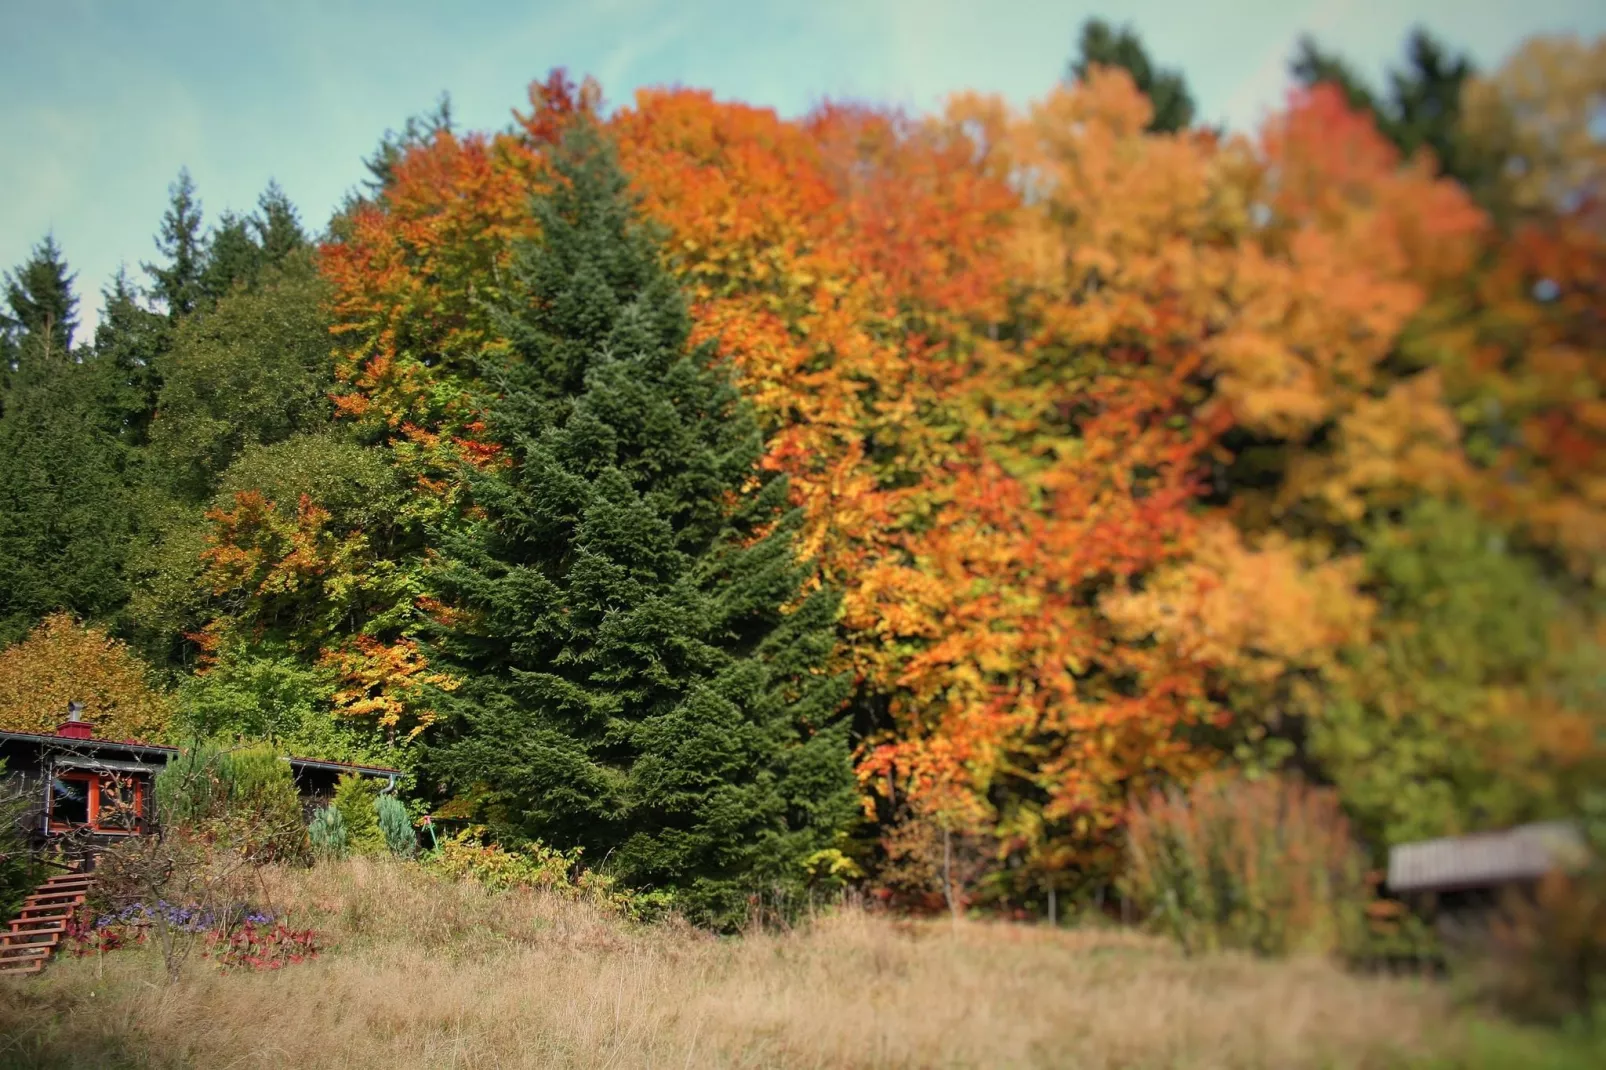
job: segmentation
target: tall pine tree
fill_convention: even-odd
[[[201,205],[196,195],[195,186],[186,168],[170,188],[170,205],[164,216],[157,240],[158,250],[166,260],[166,264],[145,264],[145,269],[152,278],[154,295],[165,304],[169,317],[176,320],[192,311],[203,294],[203,276],[207,259]]]
[[[763,442],[754,416],[708,348],[688,350],[688,311],[628,200],[625,179],[596,129],[583,123],[570,131],[557,161],[560,189],[535,205],[543,237],[520,251],[509,288],[519,299],[501,312],[507,352],[487,362],[486,380],[497,388],[488,419],[513,461],[506,473],[471,476],[472,524],[444,541],[434,592],[450,609],[431,642],[433,665],[462,679],[459,690],[439,696],[444,719],[428,761],[433,773],[503,836],[581,847],[636,886],[671,890],[691,917],[716,926],[740,922],[752,897],[798,891],[808,856],[831,845],[857,808],[842,707],[847,681],[823,670],[834,640],[835,598],[793,554],[800,513],[788,507],[785,483],[758,470]]]

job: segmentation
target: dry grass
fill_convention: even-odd
[[[1395,1066],[1401,1055],[1423,1050],[1454,1021],[1441,996],[1418,982],[1355,978],[1317,960],[1271,963],[1232,955],[1183,960],[1165,944],[1129,933],[1062,932],[990,924],[904,923],[847,911],[794,932],[719,941],[675,925],[632,931],[584,906],[526,893],[495,894],[426,876],[415,866],[358,861],[272,875],[271,890],[279,905],[326,932],[331,949],[315,961],[271,974],[224,973],[198,959],[167,985],[157,959],[144,949],[60,962],[39,979],[0,985],[0,1066],[402,1068],[623,1067],[881,1067],[1270,1068]]]

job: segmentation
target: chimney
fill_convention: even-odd
[[[93,738],[93,725],[80,719],[83,707],[81,703],[76,701],[70,701],[68,706],[67,720],[59,724],[56,733],[59,737],[74,739],[87,740]]]

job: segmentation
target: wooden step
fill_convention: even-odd
[[[0,960],[0,976],[24,976],[36,974],[42,972],[45,960],[37,960],[21,966],[9,966]]]
[[[10,924],[10,931],[15,933],[64,932],[67,927],[66,919],[47,919],[14,919]]]
[[[51,934],[47,939],[12,943],[0,942],[0,963],[12,961],[19,958],[29,958],[41,956],[48,959],[60,945],[59,934]]]
[[[53,904],[71,904],[75,905],[85,901],[84,893],[77,893],[63,893],[51,895],[31,895],[24,900],[24,906],[39,906]]]
[[[13,963],[19,961],[37,959],[46,959],[55,948],[55,944],[40,943],[35,945],[22,945],[0,946],[0,963]]]
[[[32,917],[65,917],[72,913],[73,905],[54,905],[46,904],[46,905],[23,908],[19,913],[18,919]]]

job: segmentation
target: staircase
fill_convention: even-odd
[[[94,877],[83,873],[67,873],[47,879],[25,901],[18,916],[9,922],[9,931],[0,934],[0,975],[25,975],[39,973],[65,936],[69,916],[83,902]]]

